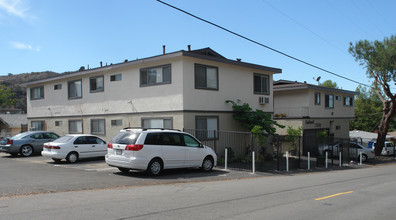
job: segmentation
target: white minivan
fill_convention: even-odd
[[[158,175],[164,169],[198,167],[205,171],[211,171],[213,167],[217,165],[217,156],[213,149],[203,145],[199,140],[187,133],[175,130],[165,129],[122,129],[108,144],[108,152],[105,158],[107,164],[111,166],[116,167],[122,172],[128,172],[131,170],[139,170],[146,171],[153,175]]]

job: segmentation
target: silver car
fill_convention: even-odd
[[[318,150],[319,150],[319,155],[325,155],[326,151],[329,154],[327,155],[336,157],[338,156],[340,151],[341,151],[343,155],[346,155],[352,158],[358,159],[359,161],[360,157],[360,153],[362,153],[362,162],[365,162],[370,159],[374,159],[375,158],[375,154],[374,150],[366,147],[358,143],[354,143],[353,142],[349,143],[349,146],[345,146],[343,147],[341,143],[338,143],[332,146],[324,145],[326,146],[320,146]]]
[[[0,152],[5,152],[15,156],[15,155],[20,154],[23,156],[28,157],[34,153],[38,154],[42,151],[44,143],[52,141],[60,137],[60,136],[52,132],[44,131],[32,131],[28,132],[24,132],[16,135],[10,138],[6,138],[0,142]]]

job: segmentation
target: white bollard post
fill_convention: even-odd
[[[310,170],[310,152],[308,152],[308,170]]]
[[[287,150],[286,152],[286,170],[288,173],[289,169],[289,154]]]
[[[225,168],[223,169],[227,170],[228,156],[228,148],[225,148]]]
[[[255,153],[253,150],[252,155],[252,172],[254,175],[255,171]]]
[[[359,165],[362,165],[362,152],[360,152],[360,161]]]
[[[328,168],[328,151],[326,151],[325,154],[325,168]]]
[[[339,152],[339,167],[342,167],[342,154],[343,153]]]

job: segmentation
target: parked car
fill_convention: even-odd
[[[350,144],[349,142],[349,147],[347,146],[343,146],[343,144],[342,143],[338,143],[333,145],[328,145],[320,146],[319,149],[319,154],[324,156],[327,151],[328,155],[329,156],[338,157],[340,150],[344,156],[346,155],[350,157],[355,159],[360,160],[360,152],[362,152],[362,161],[365,162],[369,159],[373,159],[375,157],[375,153],[373,149],[368,148],[358,143],[355,143],[351,142]]]
[[[38,154],[42,151],[44,142],[52,141],[60,137],[60,136],[55,133],[46,131],[30,131],[28,132],[24,132],[16,135],[10,138],[6,138],[0,142],[0,152],[5,152],[15,156],[15,155],[20,154],[23,156],[28,157],[35,153]]]
[[[158,175],[164,169],[198,167],[205,171],[211,171],[213,167],[217,165],[217,156],[214,150],[204,145],[194,137],[187,133],[175,130],[159,129],[122,129],[108,144],[108,152],[105,158],[107,164],[111,166],[116,167],[122,172],[128,172],[131,170],[139,170],[146,171],[153,175]]]
[[[43,150],[41,153],[43,157],[52,158],[55,162],[59,162],[63,159],[70,163],[75,163],[78,159],[82,158],[97,157],[105,156],[107,152],[107,145],[105,141],[94,135],[86,134],[71,134],[64,136],[43,145]]]
[[[384,146],[381,152],[381,155],[387,155],[385,156],[394,155],[395,153],[395,147],[392,142],[389,141],[385,141]],[[373,144],[373,151],[375,148],[376,142],[374,143]]]

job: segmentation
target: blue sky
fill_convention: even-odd
[[[193,49],[210,47],[227,58],[232,59],[240,58],[245,62],[253,63],[282,69],[283,73],[275,76],[275,80],[281,79],[303,81],[314,84],[317,77],[321,76],[321,82],[330,79],[344,89],[355,90],[357,84],[310,67],[223,31],[184,14],[153,0],[0,0],[0,75],[15,74],[28,72],[49,71],[62,72],[78,70],[82,66],[98,67],[101,63],[119,63],[126,59],[131,60],[162,54],[162,45],[166,45],[166,52],[186,50],[188,44]],[[256,41],[317,66],[362,83],[369,84],[364,68],[360,66],[348,52],[349,43],[365,39],[372,41],[381,40],[396,33],[396,0],[251,0],[247,1],[227,0],[163,0],[166,2]]]

